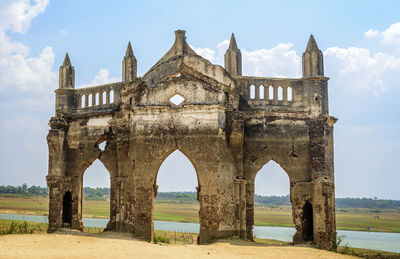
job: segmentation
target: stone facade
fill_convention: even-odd
[[[174,45],[143,77],[136,77],[137,62],[129,43],[123,62],[123,82],[78,89],[74,88],[74,69],[67,55],[60,69],[60,87],[56,91],[56,115],[50,119],[50,129],[47,138],[49,150],[49,168],[47,183],[50,189],[49,220],[49,232],[65,227],[82,230],[82,201],[83,173],[98,158],[110,173],[111,184],[110,205],[110,220],[106,229],[133,233],[147,240],[152,240],[154,228],[154,199],[157,195],[156,179],[160,165],[169,154],[177,149],[187,156],[197,172],[200,228],[199,243],[207,243],[218,237],[234,236],[251,239],[254,220],[254,182],[257,172],[272,159],[279,164],[289,176],[293,219],[296,228],[293,243],[312,242],[322,248],[329,248],[336,237],[333,153],[333,125],[337,119],[329,116],[327,82],[329,78],[323,76],[323,56],[312,35],[303,56],[303,78],[275,78],[242,76],[241,54],[233,34],[230,45],[225,55],[225,69],[197,55],[186,42],[185,31],[176,31]],[[181,104],[175,104],[169,99],[178,93],[185,99]],[[107,142],[103,151],[98,147],[101,142]]]

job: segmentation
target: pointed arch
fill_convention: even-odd
[[[285,169],[278,163],[273,160],[270,160],[264,164],[258,171],[255,177],[255,188],[256,194],[264,195],[284,196],[290,194],[290,179],[289,175]]]
[[[250,99],[255,99],[255,86],[253,85],[252,84],[249,88],[250,97],[249,95]]]
[[[81,181],[80,192],[80,208],[81,212],[80,214],[82,218],[86,215],[90,215],[94,214],[109,218],[109,222],[106,229],[107,229],[109,224],[113,219],[111,189],[112,189],[111,180],[111,173],[103,162],[96,158],[95,160],[91,162],[86,164],[81,176],[80,183]],[[103,190],[99,190],[105,194],[101,197],[96,195],[87,197],[89,198],[85,200],[85,191],[90,191],[95,188],[103,188]],[[97,206],[89,212],[88,207],[89,202],[96,202],[103,201],[105,200],[109,200],[106,206]],[[87,195],[91,195],[90,192],[86,194]],[[98,190],[94,192],[95,194]]]
[[[190,163],[191,165],[194,169],[196,176],[198,185],[200,185],[200,180],[198,175],[198,171],[194,162],[188,154],[181,149],[175,148],[166,153],[159,161],[157,169],[157,173],[155,179],[155,184],[157,181],[158,175],[162,166],[164,163],[173,153],[178,152],[184,156]]]

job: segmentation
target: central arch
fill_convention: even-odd
[[[91,227],[84,225],[82,220],[84,216],[105,218],[109,219],[107,226],[103,229],[107,230],[107,227],[110,223],[112,217],[110,192],[111,190],[111,175],[103,163],[99,159],[95,159],[92,163],[89,164],[81,174],[80,199],[81,220],[84,227]]]
[[[199,203],[198,199],[199,183],[199,179],[197,171],[193,163],[186,154],[185,154],[179,149],[175,149],[165,155],[162,159],[155,178],[156,195],[153,196],[155,200],[159,192],[171,192],[170,195],[185,195],[191,199],[185,202],[179,203],[172,206],[163,204],[163,197],[158,201],[154,203],[154,212],[153,219],[180,221],[185,222],[199,222]],[[195,197],[195,201],[192,200],[193,196]]]
[[[254,224],[258,223],[262,225],[266,224],[275,225],[277,224],[282,225],[292,225],[292,208],[290,198],[290,179],[288,174],[278,163],[273,160],[270,160],[262,166],[262,167],[256,174],[254,181],[255,186],[254,205]]]

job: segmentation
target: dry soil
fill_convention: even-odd
[[[259,244],[240,240],[224,240],[208,245],[181,245],[155,244],[133,239],[127,235],[115,233],[104,233],[92,235],[73,234],[69,233],[67,234],[60,233],[56,234],[19,234],[0,236],[0,257],[3,258],[117,258],[153,258],[157,259],[166,258],[187,258],[191,259],[200,258],[288,258],[351,258],[351,257],[335,253],[302,246],[275,246]]]

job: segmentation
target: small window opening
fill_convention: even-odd
[[[106,141],[101,142],[99,145],[98,143],[98,148],[102,151],[104,151],[106,146]]]
[[[271,86],[269,86],[269,100],[273,100],[274,98],[274,88]]]
[[[254,99],[255,97],[255,87],[256,86],[252,85],[250,87],[250,99]]]
[[[260,94],[259,98],[261,99],[264,99],[265,97],[265,88],[262,84],[259,88],[259,96]]]
[[[108,93],[104,92],[102,94],[102,101],[103,99],[102,104],[106,104],[106,94]]]
[[[87,106],[89,107],[93,105],[92,103],[93,99],[92,94],[89,94],[88,97],[88,105]]]
[[[110,94],[110,103],[113,103],[114,101],[114,90],[111,90],[109,94]]]
[[[283,100],[283,89],[280,85],[278,88],[278,100]]]
[[[99,95],[99,93],[96,93],[95,98],[95,105],[99,105],[100,101],[98,100],[100,100]]]
[[[175,105],[180,105],[185,99],[184,97],[178,94],[175,94],[174,96],[169,99],[171,103],[173,103]]]
[[[287,89],[287,99],[288,101],[292,101],[292,89],[293,88],[289,87]]]
[[[81,98],[81,108],[84,108],[85,106],[85,95],[82,95]]]

